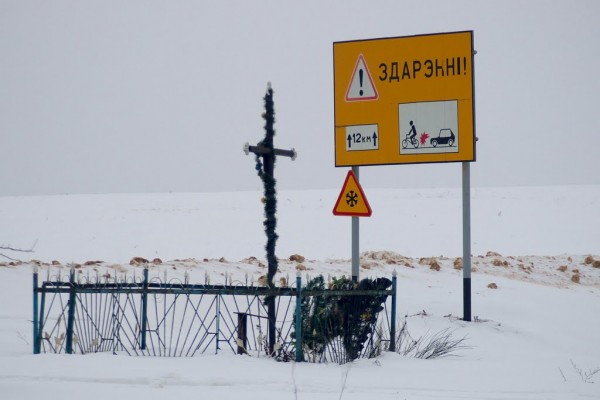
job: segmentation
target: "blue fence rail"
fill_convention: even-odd
[[[344,362],[349,361],[334,343],[317,354],[310,354],[309,346],[303,342],[301,307],[302,299],[327,297],[384,296],[383,311],[376,315],[378,328],[368,332],[366,345],[362,346],[360,357],[371,357],[383,349],[395,351],[396,277],[394,273],[391,288],[384,290],[308,290],[302,287],[302,279],[298,274],[295,287],[268,288],[261,286],[190,284],[187,278],[182,281],[150,278],[148,269],[144,269],[142,276],[124,276],[120,278],[104,276],[85,277],[70,269],[67,277],[59,275],[40,282],[37,269],[33,273],[33,353],[76,353],[111,352],[118,354],[177,357],[194,355],[223,350],[260,356],[268,353],[266,298],[276,298],[276,345],[271,356],[285,360],[324,362]]]

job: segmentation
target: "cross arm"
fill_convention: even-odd
[[[278,156],[285,156],[289,157],[293,160],[295,160],[297,156],[297,152],[293,148],[290,150],[277,149],[277,148],[272,149],[262,146],[252,146],[246,143],[243,148],[245,154],[247,155],[251,152],[260,156],[269,154],[271,153]]]

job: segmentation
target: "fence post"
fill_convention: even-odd
[[[73,354],[73,331],[74,327],[75,305],[76,300],[75,281],[75,269],[71,267],[69,280],[70,284],[70,290],[68,306],[68,316],[66,338],[66,354]]]
[[[37,331],[38,336],[37,337],[37,345],[38,353],[41,353],[41,348],[44,323],[45,314],[45,302],[46,294],[43,282],[40,289],[41,293],[41,299],[39,309],[39,314],[38,323],[39,323]]]
[[[38,295],[37,291],[38,287],[38,268],[35,264],[33,275],[33,354],[39,354],[40,352],[39,334],[38,329],[39,329],[38,314]]]
[[[301,362],[303,358],[302,351],[302,335],[301,330],[302,326],[301,311],[301,302],[302,298],[301,293],[301,276],[300,271],[297,271],[296,284],[296,299],[295,322],[295,332],[296,350],[295,354],[296,358],[296,362]]]
[[[140,346],[141,350],[146,350],[146,342],[147,320],[147,308],[148,286],[148,267],[146,266],[143,271],[143,279],[144,277],[142,292],[142,304],[141,327],[141,344]]]
[[[220,294],[216,294],[216,311],[215,315],[216,321],[215,342],[216,343],[215,354],[218,354],[219,347],[220,321]]]
[[[392,298],[391,313],[390,340],[389,351],[396,351],[396,311],[397,289],[397,273],[394,269],[392,277]]]
[[[237,354],[247,354],[246,348],[247,348],[247,313],[238,313],[238,325],[237,332],[238,336],[237,343]]]

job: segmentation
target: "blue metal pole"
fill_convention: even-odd
[[[44,285],[42,283],[42,287],[40,288],[41,292],[41,297],[39,317],[39,325],[37,330],[38,334],[37,339],[37,347],[40,353],[41,351],[42,335],[44,323],[45,313],[45,303],[46,293],[44,289]]]
[[[69,278],[70,286],[70,290],[68,306],[68,316],[66,338],[66,354],[73,354],[73,331],[74,327],[75,305],[76,298],[75,285],[75,272],[73,268],[71,268],[70,273],[70,280]]]
[[[33,354],[39,354],[40,352],[39,334],[38,329],[39,329],[38,312],[38,295],[37,291],[38,287],[38,267],[35,265],[33,275]]]
[[[397,274],[395,269],[392,276],[392,294],[391,315],[390,338],[389,351],[396,351],[396,311],[397,289]]]
[[[302,335],[301,331],[302,327],[301,312],[301,299],[302,301],[301,292],[301,276],[299,270],[296,279],[296,287],[297,291],[296,300],[296,308],[295,312],[296,316],[295,321],[296,357],[296,362],[301,362],[303,358],[302,351]]]
[[[144,280],[143,284],[142,301],[142,305],[141,328],[141,350],[146,350],[146,342],[147,320],[147,307],[148,285],[148,268],[146,267],[143,272]]]

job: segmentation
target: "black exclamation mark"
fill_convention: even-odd
[[[463,57],[462,62],[463,60],[464,71],[464,75],[467,75],[467,62],[466,57]]]
[[[360,96],[363,96],[363,89],[362,91],[363,83],[363,69],[359,69],[359,83],[361,88],[359,92]]]

